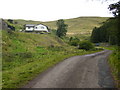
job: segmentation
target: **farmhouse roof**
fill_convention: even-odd
[[[27,24],[24,26],[36,26],[33,24]]]
[[[38,25],[42,25],[47,27],[47,29],[49,29],[48,26],[47,26],[43,24],[26,24],[23,26],[28,27],[34,27]]]

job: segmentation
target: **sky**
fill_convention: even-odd
[[[66,19],[79,17],[84,16],[92,16],[107,17],[111,17],[113,16],[110,12],[108,8],[109,4],[111,4],[116,2],[119,0],[108,0],[108,2],[106,2],[102,3],[101,0],[0,0],[0,9],[1,13],[0,14],[0,18],[7,19],[23,19],[27,20],[44,21],[52,21],[60,19]]]

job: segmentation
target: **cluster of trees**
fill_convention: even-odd
[[[12,19],[9,19],[5,22],[8,24],[8,28],[12,30],[13,31],[18,31],[22,29],[23,29],[23,25],[18,24],[18,22]]]
[[[112,18],[111,18],[104,23],[101,27],[97,28],[95,27],[93,30],[91,37],[91,41],[95,43],[100,42],[109,42],[111,44],[115,44],[119,46],[120,46],[120,0],[119,2],[109,5],[109,10],[113,12],[113,15],[116,17]]]
[[[109,10],[112,11],[112,12],[115,17],[113,18],[111,18],[105,22],[104,22],[102,26],[97,28],[97,27],[94,28],[91,36],[91,41],[95,43],[102,42],[110,42],[108,43],[115,45],[113,44],[120,46],[120,1],[117,1],[119,2],[109,5]],[[68,25],[64,23],[64,21],[65,20],[61,19],[57,21],[57,28],[58,26],[56,33],[56,34],[58,37],[62,37],[66,36],[67,30]],[[74,46],[77,46],[79,41],[78,39],[74,38],[75,39],[71,38],[70,39],[70,44]]]
[[[80,39],[76,37],[70,37],[69,42],[68,43],[72,46],[77,46],[79,48],[77,49],[82,49],[87,51],[88,50],[94,50],[95,49],[93,44],[89,41],[80,41]]]
[[[117,44],[118,43],[117,40],[118,42],[117,37],[117,31],[118,27],[117,29],[117,23],[118,23],[116,18],[110,18],[110,19],[106,21],[103,25],[97,28],[97,27],[94,28],[92,32],[91,39],[91,40],[93,43],[104,42],[109,42],[111,44]]]
[[[14,20],[10,19],[7,20],[8,28],[10,29],[14,31],[15,31]]]
[[[80,41],[80,39],[76,37],[70,37],[70,38],[68,43],[72,46],[77,46],[79,50],[80,49],[89,50],[94,49],[94,47],[92,43],[88,41]],[[57,24],[57,28],[56,35],[61,38],[65,37],[67,32],[67,29],[68,25],[64,23],[64,21],[65,20],[62,19],[58,20],[56,24]]]

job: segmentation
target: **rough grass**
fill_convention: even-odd
[[[41,58],[38,54],[37,56],[40,58],[36,58],[36,59],[32,57],[32,58],[28,60],[27,58],[23,63],[23,60],[15,59],[18,61],[12,61],[12,63],[8,65],[8,64],[5,66],[9,67],[7,69],[3,71],[3,88],[16,88],[20,87],[26,83],[30,80],[34,78],[34,77],[47,69],[52,66],[65,59],[66,58],[70,57],[71,56],[77,55],[79,54],[77,53],[81,53],[79,55],[81,54],[86,54],[86,52],[82,51],[78,51],[80,52],[75,53],[71,53],[59,52],[54,53],[52,52],[48,55],[46,55],[42,57]],[[13,65],[13,67],[10,67],[10,65]],[[90,51],[89,53],[91,53]]]
[[[114,77],[116,83],[116,87],[120,88],[120,51],[118,51],[118,48],[114,48],[116,49],[114,50],[112,55],[110,56],[109,63],[111,67],[112,73]]]
[[[1,46],[2,40],[2,33],[0,29],[0,90],[2,87],[2,44]]]
[[[110,66],[112,73],[112,77],[113,75],[116,85],[116,87],[120,88],[120,47],[116,46],[111,46],[107,47],[102,47],[109,50],[112,50],[113,52],[110,56],[108,62]]]
[[[3,49],[2,47],[3,52],[2,57],[3,55],[2,64],[3,64],[2,67],[3,78],[2,83],[3,88],[16,88],[21,87],[24,85],[39,74],[47,69],[52,66],[58,63],[66,58],[77,55],[81,55],[95,52],[97,51],[87,51],[79,50],[66,44],[60,39],[57,37],[56,36],[47,34],[48,35],[42,34],[37,34],[12,32],[8,31],[2,31],[3,35],[3,43],[2,41]]]

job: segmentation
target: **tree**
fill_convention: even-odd
[[[113,12],[111,13],[113,13],[115,17],[120,17],[120,0],[119,2],[112,4],[109,5],[109,10]]]
[[[7,21],[12,24],[13,24],[13,21],[15,20],[9,19]]]
[[[116,32],[117,38],[117,43],[119,47],[120,45],[120,1],[117,1],[119,2],[109,5],[109,10],[112,11],[112,12],[117,20],[117,26],[118,28]]]
[[[59,38],[60,37],[66,36],[67,30],[68,25],[64,23],[64,21],[65,20],[61,19],[57,21],[57,30],[56,34]]]

